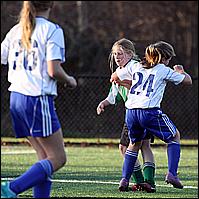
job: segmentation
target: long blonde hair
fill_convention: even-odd
[[[121,47],[125,52],[132,55],[132,59],[138,59],[138,56],[136,54],[135,47],[133,42],[125,38],[123,38],[119,40],[114,43],[112,47],[111,52],[109,55],[109,59],[108,59],[111,72],[114,72],[115,68],[114,70],[114,60],[113,49],[117,46]]]
[[[19,17],[19,22],[22,28],[22,32],[21,41],[25,49],[29,50],[31,47],[31,36],[34,30],[36,24],[35,21],[36,13],[40,11],[45,11],[53,6],[53,1],[24,1],[23,4]]]
[[[158,64],[161,63],[163,58],[168,59],[174,56],[175,56],[174,47],[173,49],[172,45],[166,42],[162,41],[159,41],[155,43],[148,46],[145,51],[145,58],[142,62],[145,66],[149,68],[153,67]]]

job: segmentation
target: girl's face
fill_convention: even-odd
[[[121,46],[115,46],[112,51],[114,58],[114,59],[116,63],[119,67],[124,67],[127,62],[131,59],[132,55],[129,54],[124,51]]]

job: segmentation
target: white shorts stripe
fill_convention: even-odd
[[[43,130],[42,130],[44,138],[46,134],[45,131],[45,119],[44,106],[42,96],[40,98],[41,106],[42,120],[42,124]]]
[[[166,118],[167,122],[168,120],[168,124],[171,124],[169,125],[171,128],[174,135],[176,132],[176,130],[173,125],[170,121],[167,115]]]
[[[163,115],[162,119],[163,119],[166,125],[169,129],[172,134],[175,135],[176,132],[175,129],[171,123],[166,115]]]
[[[46,105],[47,111],[46,109],[47,113],[47,125],[48,129],[47,127],[48,131],[47,133],[48,135],[48,136],[52,134],[52,129],[51,116],[49,108],[48,98],[46,95]]]
[[[49,124],[48,119],[48,115],[47,111],[48,107],[47,96],[45,96],[44,99],[44,108],[45,116],[46,130],[46,135],[44,136],[49,136],[49,127],[48,122]]]

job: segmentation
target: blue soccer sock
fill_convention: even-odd
[[[10,182],[10,189],[15,193],[18,195],[18,194],[23,192],[30,188],[39,184],[45,181],[46,181],[47,178],[52,175],[53,171],[53,168],[51,163],[49,160],[45,159],[46,160],[41,160],[36,163],[29,168],[29,170],[28,170],[20,176],[14,180]]]
[[[137,159],[138,153],[138,152],[131,151],[127,149],[125,155],[124,164],[123,162],[122,178],[124,178],[129,181],[133,172],[135,163]]]
[[[47,178],[45,181],[33,187],[33,194],[34,198],[50,198],[51,186],[52,182],[50,178]]]
[[[168,163],[168,168],[169,172],[170,172],[175,176],[177,176],[178,162],[179,164],[180,156],[180,144],[176,142],[170,142],[172,143],[168,143],[167,149]]]

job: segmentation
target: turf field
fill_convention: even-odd
[[[117,147],[100,146],[80,147],[70,147],[72,146],[66,148],[66,150],[68,161],[64,168],[55,173],[53,177],[53,186],[51,197],[69,197],[73,198],[82,197],[128,198],[198,198],[198,147],[181,147],[181,160],[179,166],[179,177],[184,185],[184,189],[174,189],[171,185],[167,185],[164,181],[165,174],[167,170],[166,148],[162,147],[152,148],[155,156],[156,164],[156,179],[157,189],[156,193],[136,192],[118,192],[118,186],[121,176],[121,169],[123,160],[119,153]],[[18,176],[32,165],[37,160],[35,152],[28,146],[16,145],[12,146],[1,146],[1,180],[9,179]],[[22,198],[26,197],[31,198],[32,196],[31,190],[24,192],[18,196]]]

